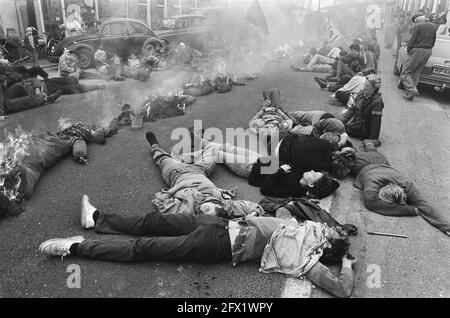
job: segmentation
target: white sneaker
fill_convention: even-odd
[[[81,227],[84,229],[90,229],[95,227],[95,223],[93,217],[93,215],[96,210],[96,208],[91,205],[89,201],[89,199],[87,195],[83,195],[82,197],[81,204]]]
[[[80,243],[85,240],[83,236],[73,236],[75,237],[63,238],[56,238],[48,240],[42,243],[39,247],[39,251],[47,255],[56,256],[60,256],[64,257],[70,254],[70,248],[72,244],[76,243]]]

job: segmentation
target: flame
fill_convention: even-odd
[[[7,175],[16,175],[21,164],[25,158],[29,155],[28,148],[31,143],[31,134],[25,132],[19,127],[16,128],[14,133],[5,132],[6,136],[6,140],[0,143],[0,192],[10,200],[17,199],[19,194],[18,192],[21,182],[21,178],[17,175],[11,188],[7,189],[4,185]]]
[[[214,72],[215,70],[216,74],[221,74],[225,75],[226,73],[226,64],[224,60],[219,60],[214,67]]]

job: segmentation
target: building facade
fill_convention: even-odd
[[[201,8],[223,5],[224,1],[202,0],[0,0],[0,37],[23,37],[27,26],[35,27],[41,37],[45,32],[49,35],[54,36],[58,34],[58,30],[60,25],[65,23],[66,19],[69,14],[74,14],[80,23],[86,25],[94,21],[110,18],[126,17],[140,20],[154,28],[160,20],[165,17],[182,14],[192,13]]]

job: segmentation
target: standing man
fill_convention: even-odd
[[[34,66],[38,65],[38,50],[37,52],[38,46],[38,41],[37,36],[33,35],[33,28],[31,27],[27,27],[26,30],[26,34],[24,40],[24,47],[25,47],[30,58],[31,62]]]
[[[415,15],[412,19],[414,23],[410,39],[408,42],[407,49],[408,57],[400,76],[407,94],[402,97],[406,100],[413,100],[414,97],[419,95],[417,88],[420,73],[426,64],[432,53],[432,48],[435,46],[437,26],[429,21],[424,15]]]

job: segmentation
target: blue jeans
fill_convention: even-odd
[[[97,259],[112,261],[190,261],[200,263],[216,263],[231,259],[231,245],[228,230],[228,220],[213,215],[196,215],[180,213],[174,214],[163,214],[156,211],[141,215],[134,215],[100,214],[95,227],[95,232],[111,234],[126,234],[139,236],[139,238],[128,240],[109,240],[105,241],[93,240],[85,240],[78,246],[77,255]]]

